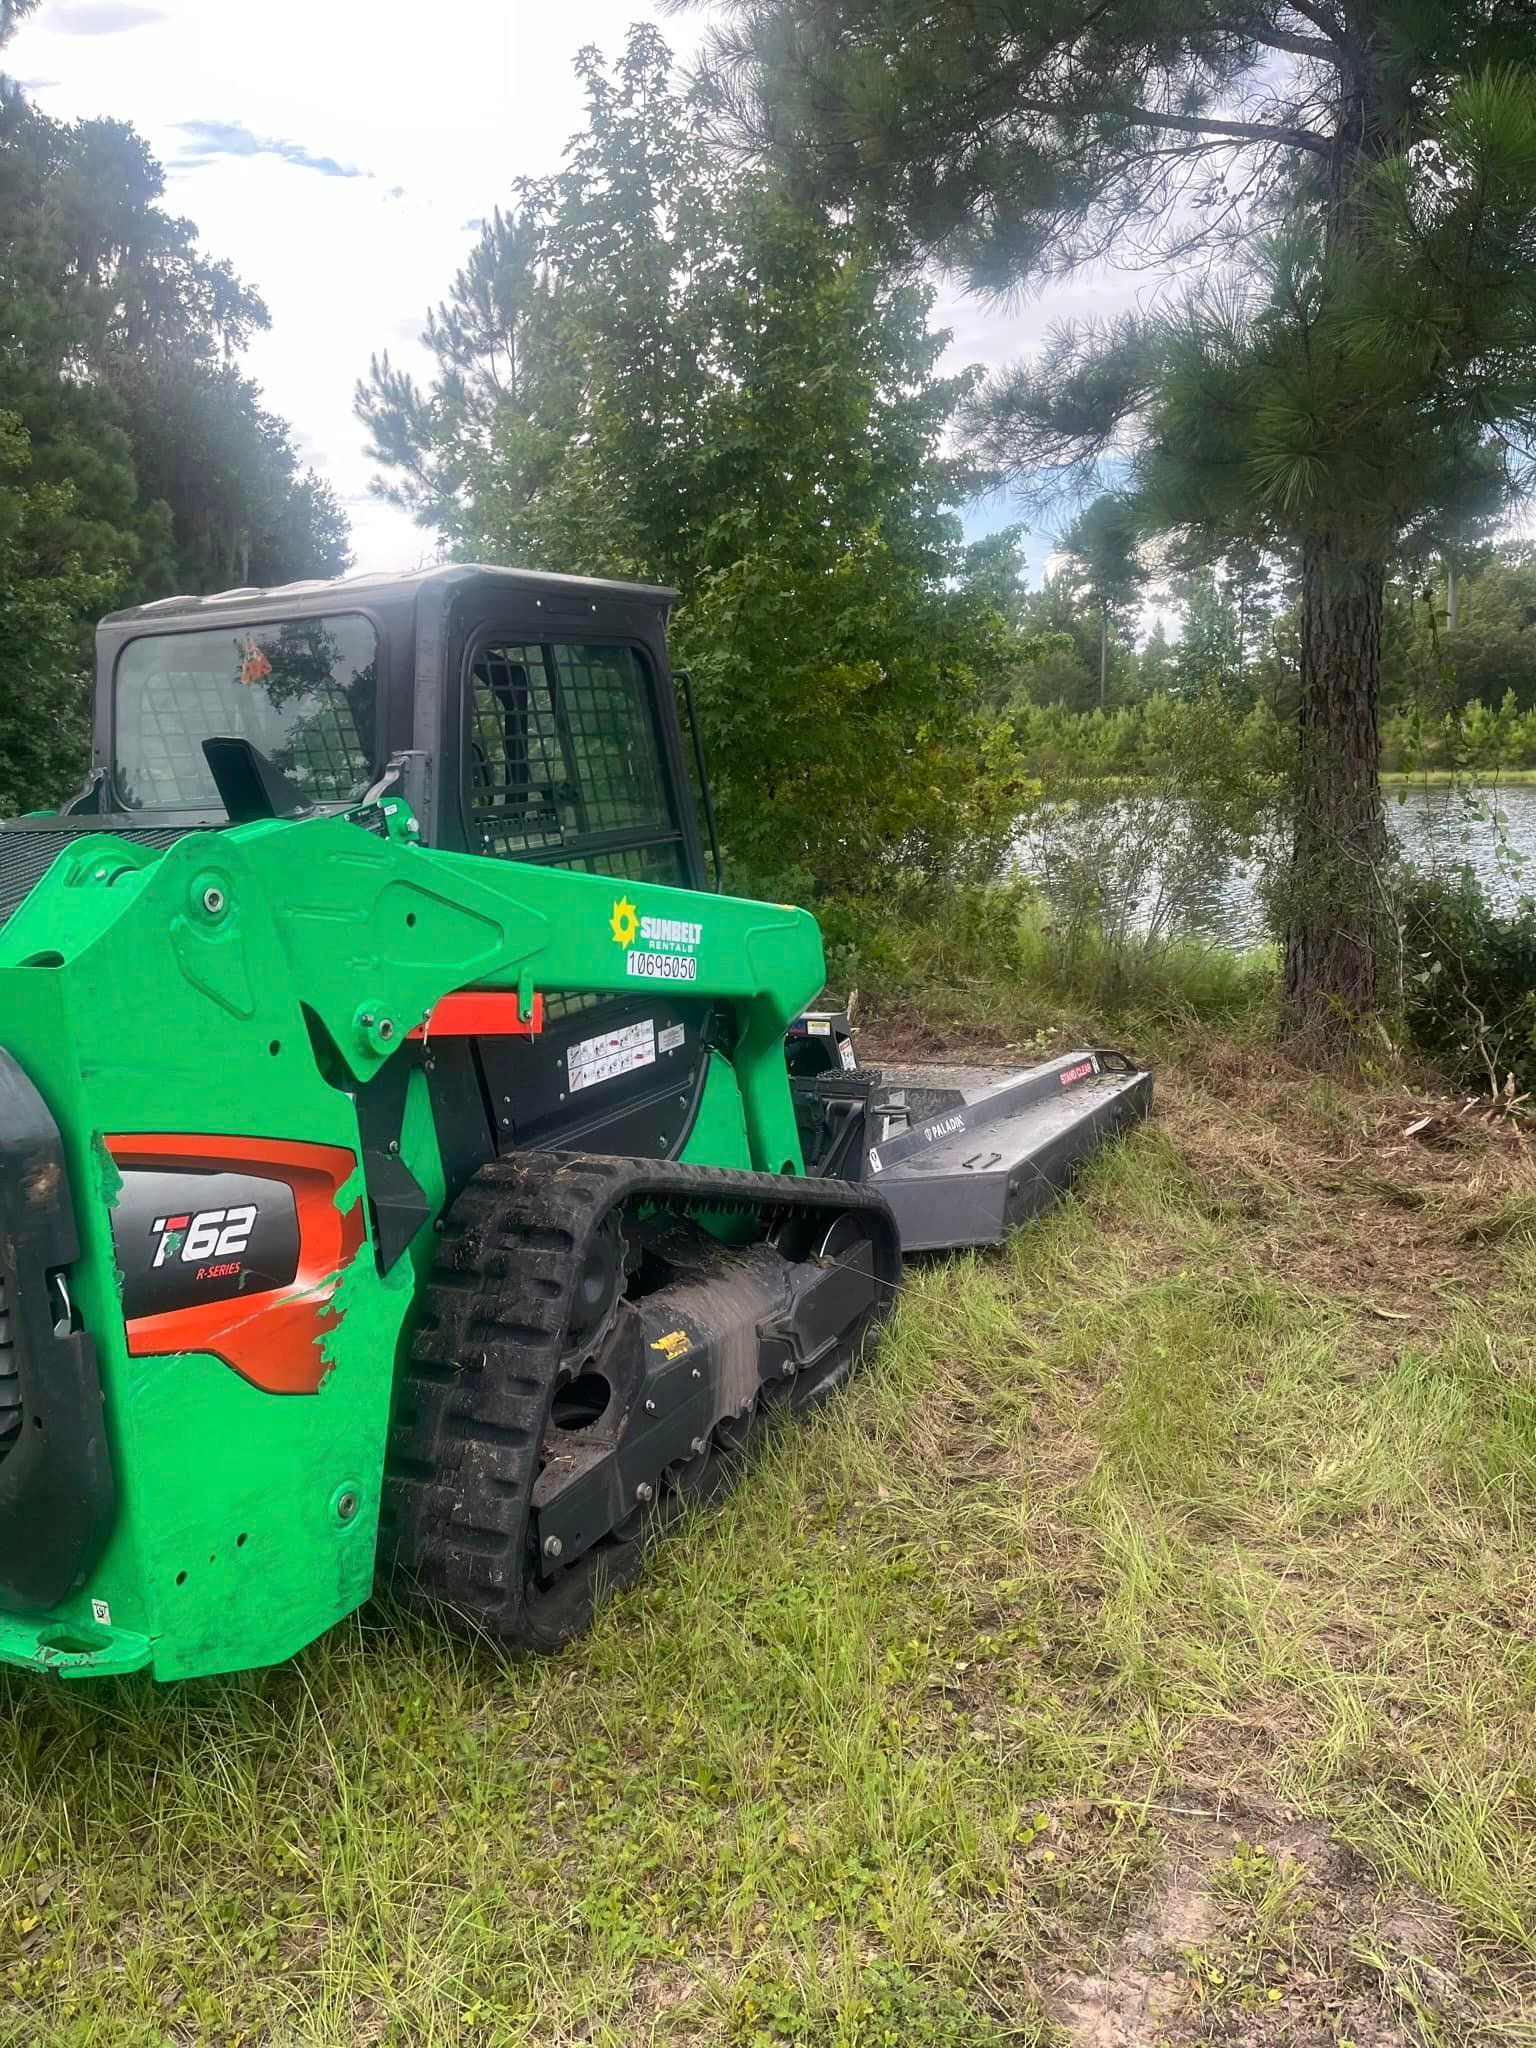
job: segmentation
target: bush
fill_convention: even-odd
[[[1384,769],[1413,773],[1426,771],[1487,776],[1536,768],[1536,708],[1523,712],[1511,691],[1496,709],[1474,699],[1436,718],[1425,718],[1416,707],[1391,714],[1383,724],[1382,759]]]
[[[932,884],[907,874],[877,894],[826,898],[814,904],[825,942],[830,986],[843,992],[856,988],[875,1001],[911,1000],[937,989],[968,991],[987,1001],[1016,986],[1024,970],[1023,933],[1034,895],[1025,884]]]
[[[1536,903],[1524,898],[1512,914],[1502,915],[1491,905],[1469,868],[1447,876],[1408,875],[1403,885],[1401,923],[1404,1020],[1414,1044],[1460,1085],[1498,1090],[1511,1073],[1521,1091],[1536,1088]]]
[[[1126,1017],[1148,1018],[1167,1023],[1192,1019],[1229,1024],[1262,1011],[1273,998],[1278,978],[1277,956],[1272,946],[1239,951],[1194,937],[1128,941],[1124,933],[1092,922],[1062,923],[1044,902],[1037,902],[1021,929],[1021,970],[1026,981],[1067,998],[1103,1024]]]
[[[843,996],[856,987],[874,1013],[911,1006],[942,1028],[998,1027],[1012,1044],[1079,1031],[1093,1033],[1130,1019],[1234,1021],[1260,1011],[1273,995],[1277,970],[1272,949],[1241,954],[1199,941],[1166,939],[1151,945],[1128,943],[1086,919],[1063,920],[1042,893],[1024,883],[934,886],[909,878],[903,886],[878,897],[825,899],[816,906],[826,942],[829,986]]]

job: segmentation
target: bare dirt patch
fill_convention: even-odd
[[[1228,1804],[1220,1820],[1185,1805],[1183,1818],[1169,1817],[1164,1868],[1150,1895],[1118,1935],[1103,1944],[1090,1969],[1061,1978],[1050,1993],[1050,2010],[1071,2048],[1201,2048],[1201,2044],[1242,2044],[1242,2048],[1422,2048],[1431,2041],[1475,2045],[1510,2036],[1498,2016],[1482,2013],[1460,1970],[1455,1926],[1448,1910],[1419,1894],[1380,1898],[1368,1865],[1317,1822]]]

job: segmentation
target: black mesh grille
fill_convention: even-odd
[[[554,1023],[579,1015],[613,1000],[612,996],[600,993],[564,992],[544,992],[544,1013],[547,1023]]]
[[[583,645],[498,645],[485,650],[474,666],[471,720],[470,795],[474,823],[484,852],[624,878],[676,883],[688,880],[681,834],[669,801],[646,669],[633,649]],[[630,842],[619,847],[599,843],[624,835]]]
[[[89,831],[61,829],[0,829],[0,925],[6,923],[66,847],[89,835]],[[180,827],[156,828],[119,826],[114,823],[93,829],[112,832],[113,836],[156,849],[168,847],[192,828]]]

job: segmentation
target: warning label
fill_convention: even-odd
[[[655,1029],[653,1020],[648,1019],[614,1032],[593,1037],[572,1045],[567,1054],[569,1092],[573,1093],[656,1063]]]

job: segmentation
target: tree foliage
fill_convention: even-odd
[[[144,143],[126,124],[105,120],[60,125],[19,99],[0,109],[0,358],[7,404],[27,425],[37,471],[51,480],[73,479],[95,519],[114,528],[132,595],[163,594],[168,585],[200,591],[235,573],[266,582],[344,567],[347,539],[337,503],[319,479],[301,473],[285,425],[260,406],[258,390],[233,367],[234,355],[269,319],[260,300],[225,263],[201,255],[192,224],[162,209],[163,174]]]
[[[1125,629],[1133,625],[1136,602],[1148,578],[1141,556],[1139,519],[1133,502],[1119,492],[1107,492],[1093,499],[1061,537],[1058,546],[1068,558],[1068,572],[1099,620],[1098,700],[1101,707],[1108,702],[1109,653],[1111,628]]]
[[[37,802],[56,795],[82,768],[84,682],[93,619],[112,605],[165,595],[340,571],[348,561],[347,525],[330,487],[300,467],[285,425],[260,405],[258,389],[234,365],[236,352],[267,320],[265,308],[228,265],[200,253],[192,224],[163,210],[161,169],[131,127],[115,121],[54,123],[14,93],[0,97],[0,386],[6,413],[6,594],[0,628],[8,653],[5,747],[11,768],[4,800]]]
[[[1383,702],[1391,712],[1434,722],[1475,701],[1490,706],[1508,701],[1517,713],[1536,709],[1536,551],[1527,543],[1506,543],[1457,568],[1455,616],[1453,622],[1448,571],[1441,564],[1400,577],[1389,589],[1384,623]]]
[[[0,47],[4,47],[22,21],[35,10],[40,0],[0,0]]]
[[[973,714],[979,695],[1019,654],[1006,594],[1019,578],[1013,541],[968,556],[952,508],[974,485],[973,471],[944,453],[944,436],[970,381],[935,374],[944,337],[928,329],[929,293],[893,280],[857,235],[720,163],[655,31],[637,28],[611,73],[591,51],[580,59],[588,116],[558,176],[518,186],[512,210],[494,215],[425,334],[437,368],[425,391],[381,357],[358,394],[388,495],[408,505],[460,555],[672,583],[681,593],[673,646],[694,673],[731,851],[742,874],[786,888],[859,888],[901,861],[934,870],[999,823],[1007,780],[1006,740]]]
[[[79,775],[88,736],[85,695],[79,686],[79,619],[107,607],[116,583],[120,565],[97,553],[93,561],[81,552],[82,524],[74,485],[39,481],[32,473],[31,451],[25,431],[14,414],[0,411],[0,734],[0,815],[43,804],[62,794]]]
[[[882,222],[904,248],[934,250],[986,290],[1028,287],[1106,253],[1203,265],[1171,309],[1058,333],[1041,361],[1002,374],[977,396],[972,418],[984,456],[1017,475],[1090,482],[1105,457],[1137,456],[1136,488],[1148,521],[1194,531],[1213,557],[1238,544],[1289,554],[1301,571],[1301,734],[1285,987],[1291,1025],[1335,1037],[1375,1002],[1385,835],[1377,770],[1382,599],[1389,566],[1466,536],[1526,474],[1536,405],[1536,80],[1528,70],[1532,15],[1526,0],[1488,7],[1471,0],[1270,0],[1156,7],[1128,0],[1083,13],[1056,0],[941,1],[917,11],[876,0],[738,0],[711,60],[720,96],[743,133],[816,189]]]

